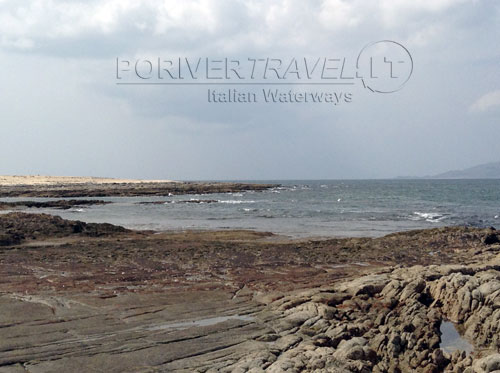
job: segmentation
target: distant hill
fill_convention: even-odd
[[[446,172],[436,175],[427,177],[433,179],[500,179],[500,162],[493,162],[495,163],[490,163],[478,165],[473,167],[461,170],[455,170]]]
[[[461,170],[454,170],[445,172],[440,174],[429,176],[399,176],[395,179],[409,179],[407,180],[416,179],[500,179],[500,162],[493,162],[495,163],[490,163],[478,165],[473,167]]]

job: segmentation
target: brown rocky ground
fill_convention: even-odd
[[[0,216],[0,328],[0,372],[263,372],[438,372],[442,371],[492,372],[499,369],[500,286],[499,235],[492,229],[446,228],[398,233],[375,239],[362,238],[291,241],[269,233],[242,231],[156,233],[132,231],[106,224],[86,224],[41,214],[9,213]],[[476,350],[473,355],[443,353],[439,346],[439,325],[444,320],[456,321]]]

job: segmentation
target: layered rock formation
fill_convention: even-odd
[[[245,231],[164,233],[131,231],[107,224],[88,224],[46,215],[12,213],[0,216],[0,235],[5,238],[0,254],[0,373],[83,372],[340,372],[453,372],[482,373],[500,371],[500,249],[498,232],[492,229],[448,228],[400,233],[376,239],[340,239],[289,241],[269,234]],[[447,320],[454,322],[461,333],[474,347],[473,353],[442,351],[440,325]]]
[[[263,348],[263,352],[236,364],[226,371],[259,372],[302,372],[451,372],[477,373],[496,372],[500,370],[500,246],[491,247],[491,252],[498,253],[485,264],[474,264],[466,266],[448,265],[423,267],[395,268],[319,290],[314,290],[269,301],[268,307],[278,316],[270,324],[273,332],[259,339],[274,342]],[[475,351],[470,355],[458,350],[449,355],[440,348],[440,324],[445,320],[451,320],[457,323],[465,338],[474,345]]]

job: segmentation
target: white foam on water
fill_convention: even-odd
[[[434,223],[441,222],[444,218],[445,220],[446,216],[440,213],[436,213],[432,212],[433,213],[421,212],[414,212],[414,216],[410,217],[410,220],[418,221],[419,220],[423,220]]]

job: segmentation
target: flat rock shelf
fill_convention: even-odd
[[[248,231],[196,231],[174,232],[135,231],[112,225],[84,223],[44,214],[17,213],[0,214],[0,373],[33,372],[200,372],[450,372],[481,373],[498,371],[500,367],[500,256],[499,233],[492,229],[460,228],[440,228],[392,234],[381,238],[315,239],[292,240],[269,233]],[[442,328],[451,319],[474,348],[469,354],[464,350],[446,351],[447,337]],[[441,255],[432,255],[438,247]]]

